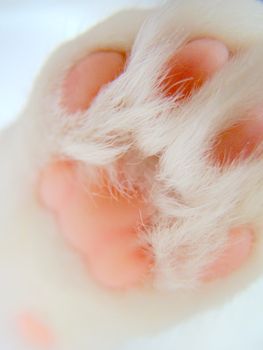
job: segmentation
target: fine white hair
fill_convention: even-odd
[[[2,133],[0,155],[5,166],[0,175],[2,209],[1,226],[1,273],[6,284],[4,291],[7,299],[0,316],[3,320],[20,308],[26,307],[40,311],[60,336],[63,349],[79,349],[93,345],[97,349],[110,349],[134,334],[143,334],[146,329],[154,330],[190,312],[198,308],[228,295],[258,276],[263,257],[262,231],[263,183],[263,159],[254,156],[261,149],[244,161],[237,161],[223,169],[210,161],[210,152],[216,135],[237,121],[248,116],[249,111],[262,102],[263,68],[263,8],[259,2],[248,0],[209,0],[175,0],[153,10],[133,10],[120,12],[57,50],[46,64],[35,84],[29,102],[17,123]],[[54,221],[39,205],[36,194],[36,184],[39,170],[56,155],[81,162],[92,181],[100,181],[99,173],[101,168],[106,170],[114,186],[124,193],[136,186],[140,186],[153,210],[151,226],[143,229],[140,236],[141,244],[150,244],[155,259],[154,276],[154,288],[165,292],[144,290],[128,293],[122,300],[118,295],[101,290],[90,281],[78,257],[65,246],[57,231]],[[226,43],[231,52],[231,58],[225,66],[191,96],[182,102],[179,93],[167,98],[161,91],[161,81],[167,76],[166,64],[170,57],[188,41],[200,37],[216,38]],[[104,48],[131,51],[124,72],[116,79],[102,89],[88,110],[70,115],[61,105],[61,85],[70,67],[88,53]],[[192,291],[181,294],[181,289],[197,289],[202,271],[222,252],[230,228],[248,223],[254,226],[256,237],[256,243],[250,262],[242,269],[224,282],[215,283],[193,296]],[[125,158],[124,168],[125,182],[119,183],[115,162]],[[94,334],[99,331],[106,336],[96,341]],[[66,307],[70,320],[64,318],[61,312]],[[124,304],[127,315],[117,315]],[[138,323],[142,310],[146,313]],[[99,316],[105,320],[92,321]],[[157,313],[153,317],[153,305]],[[208,303],[204,299],[211,295]]]

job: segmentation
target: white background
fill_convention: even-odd
[[[128,7],[153,5],[158,0],[114,0],[110,1],[104,0],[58,0],[54,1],[50,0],[0,0],[0,42],[1,46],[0,55],[0,99],[1,103],[0,116],[0,126],[15,117],[23,104],[24,104],[33,80],[37,72],[48,55],[59,43],[72,38],[89,27],[116,10]]]
[[[158,0],[114,0],[110,1],[102,0],[93,1],[89,0],[59,0],[55,1],[47,0],[42,1],[0,0],[0,100],[1,104],[0,113],[0,126],[6,125],[13,120],[25,102],[35,76],[48,54],[61,42],[73,37],[103,17],[109,14],[114,10],[125,7],[129,4],[135,6],[141,4],[149,5],[154,4]],[[263,280],[261,280],[221,310],[216,310],[193,321],[154,339],[143,340],[137,341],[126,349],[147,350],[247,350],[263,350]],[[0,349],[6,350],[7,346],[2,343]]]

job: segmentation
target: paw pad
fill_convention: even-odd
[[[154,266],[154,253],[151,248],[140,241],[140,235],[143,231],[145,226],[151,226],[153,209],[149,203],[148,193],[142,193],[141,189],[135,190],[127,196],[114,188],[107,176],[100,185],[91,182],[83,183],[83,176],[79,177],[79,165],[77,161],[66,161],[54,160],[42,170],[40,184],[40,197],[45,206],[54,213],[63,236],[79,254],[87,266],[89,271],[100,284],[112,288],[128,288],[141,284],[150,277]],[[228,48],[220,41],[213,39],[196,39],[186,44],[168,60],[168,74],[162,81],[161,90],[168,97],[178,94],[183,98],[189,98],[220,70],[228,62],[230,54]],[[125,70],[126,54],[115,51],[99,51],[89,54],[73,66],[68,72],[62,87],[62,97],[61,104],[69,114],[88,109],[94,98],[99,94],[100,90],[119,76]],[[226,165],[242,156],[248,157],[262,140],[262,112],[255,111],[255,119],[248,119],[218,135],[212,151],[214,164]],[[252,250],[253,230],[243,227],[236,227],[229,230],[229,237],[227,245],[221,255],[209,266],[203,274],[203,281],[209,281],[226,276],[243,264],[248,258]]]

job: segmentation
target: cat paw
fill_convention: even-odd
[[[155,264],[155,253],[151,244],[146,244],[140,237],[154,227],[158,209],[151,201],[151,191],[154,183],[155,170],[161,158],[157,154],[152,162],[146,159],[131,166],[131,170],[136,176],[132,179],[128,178],[129,163],[138,161],[138,155],[133,159],[128,150],[126,155],[122,155],[105,167],[90,165],[95,174],[89,174],[89,166],[68,157],[63,160],[63,154],[59,154],[43,168],[40,177],[39,191],[41,200],[47,209],[54,213],[61,235],[76,252],[87,266],[89,273],[102,285],[113,288],[128,288],[139,285],[152,278]],[[182,44],[166,59],[163,72],[157,79],[158,99],[173,101],[173,110],[179,109],[190,104],[200,90],[208,86],[235,57],[230,48],[220,40],[205,37],[191,40]],[[87,54],[70,67],[61,84],[60,106],[73,121],[77,114],[87,113],[95,101],[99,104],[104,92],[110,91],[114,82],[124,80],[133,59],[132,53],[106,49],[92,52]],[[259,108],[247,113],[243,120],[226,128],[214,136],[214,142],[209,153],[211,166],[222,169],[236,162],[246,161],[262,141],[263,117],[263,108]],[[229,228],[223,248],[218,249],[218,256],[199,271],[200,280],[209,281],[227,276],[245,263],[251,253],[254,237],[253,226],[247,224]],[[173,254],[180,256],[179,260],[192,259],[184,255],[185,247],[178,247]],[[112,116],[107,119],[107,105],[104,105],[105,123],[110,125]],[[157,129],[164,121],[165,116],[160,116],[156,124]],[[108,171],[107,166],[114,167],[114,181]],[[125,84],[134,84],[132,77],[128,75]],[[189,143],[193,142],[195,135],[189,133]],[[93,118],[96,124],[96,112],[86,118]],[[151,180],[143,178],[148,170],[147,176],[152,176]],[[137,90],[144,89],[138,83]],[[154,94],[150,98],[154,104]],[[125,93],[125,86],[120,94]],[[153,164],[146,165],[147,161]]]

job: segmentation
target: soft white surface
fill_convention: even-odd
[[[20,1],[2,0],[0,6],[0,40],[1,44],[0,73],[0,97],[1,101],[0,120],[0,126],[5,125],[14,118],[25,102],[25,98],[29,92],[32,81],[48,53],[59,43],[72,37],[111,11],[112,8],[120,8],[129,3],[135,5],[142,4],[141,1],[124,0],[108,2],[104,0],[96,1],[56,1],[56,5],[51,1]],[[140,340],[124,349],[149,350],[163,349],[168,350],[231,350],[235,349],[244,350],[250,349],[259,350],[263,348],[263,336],[262,332],[263,316],[263,279],[233,301],[222,310],[213,311],[206,315],[199,317],[193,321],[152,340]],[[0,338],[4,339],[4,329],[0,326]],[[3,343],[1,347],[6,350],[13,348]],[[148,0],[142,3],[154,4],[154,1]]]
[[[262,312],[263,308],[263,280],[261,280],[237,298],[220,310],[215,310],[206,314],[196,318],[191,322],[186,323],[179,327],[169,330],[165,333],[150,339],[142,339],[136,340],[122,349],[115,350],[250,350],[262,350],[263,346],[263,334],[262,330],[263,318]],[[18,348],[15,339],[10,343],[10,330],[3,325],[0,325],[0,348],[4,350],[13,350]],[[26,347],[19,350],[30,350]]]
[[[124,350],[201,350],[246,350],[250,349],[257,350],[262,350],[263,346],[263,340],[262,325],[263,317],[262,313],[263,307],[263,301],[262,297],[263,287],[263,280],[261,280],[237,298],[223,308],[208,313],[194,319],[194,320],[167,332],[153,339],[144,340],[140,340],[129,345]]]

